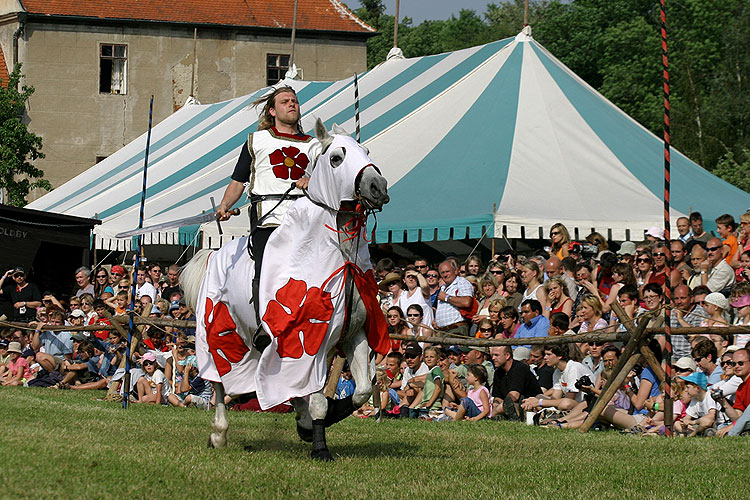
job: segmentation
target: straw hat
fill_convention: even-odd
[[[380,282],[378,286],[381,291],[388,292],[388,286],[392,283],[402,281],[402,278],[400,274],[395,272],[392,272],[387,274],[385,278]]]

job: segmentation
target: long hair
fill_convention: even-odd
[[[270,109],[276,107],[275,98],[282,93],[293,93],[296,97],[296,93],[294,89],[288,86],[284,86],[276,89],[275,91],[253,102],[252,106],[256,108],[261,105],[263,106],[262,111],[258,119],[258,131],[265,130],[272,128],[275,124],[275,119],[270,113]],[[296,127],[299,133],[303,134],[301,123],[301,112],[300,114],[300,118],[297,122]]]

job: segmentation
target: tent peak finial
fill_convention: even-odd
[[[404,55],[402,51],[399,47],[393,47],[389,52],[386,58],[386,61],[393,59],[405,59]]]
[[[532,41],[533,39],[532,34],[532,30],[531,26],[527,25],[522,29],[522,30],[516,37],[516,41],[519,42],[523,42]]]

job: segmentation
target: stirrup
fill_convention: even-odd
[[[261,325],[255,332],[252,337],[251,342],[253,347],[261,353],[271,344],[271,338],[263,329]]]

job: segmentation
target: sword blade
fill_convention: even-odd
[[[217,214],[213,212],[206,213],[163,223],[141,228],[123,232],[115,235],[116,238],[125,238],[158,231],[177,228],[214,221],[217,219]]]

